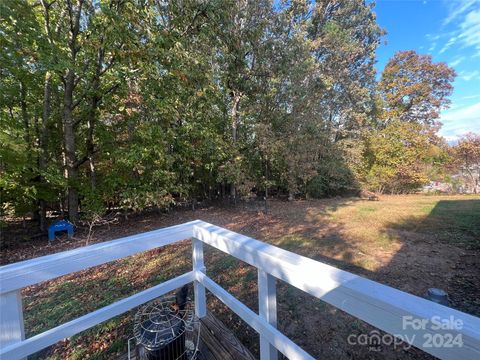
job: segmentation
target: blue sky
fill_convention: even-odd
[[[444,123],[440,133],[450,142],[454,142],[458,137],[467,132],[480,132],[480,0],[378,0],[375,9],[378,23],[387,31],[386,40],[388,44],[382,44],[377,52],[378,60],[377,68],[380,73],[387,61],[396,51],[413,49],[420,53],[432,55],[434,62],[445,62],[455,69],[458,74],[454,84],[455,89],[451,98],[452,103],[449,109],[442,111],[440,122]]]

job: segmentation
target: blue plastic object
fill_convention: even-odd
[[[63,231],[67,231],[68,236],[69,240],[73,236],[74,228],[73,224],[65,220],[58,220],[60,221],[56,221],[49,226],[48,231],[48,237],[49,241],[51,241],[55,239],[55,233],[58,232]]]

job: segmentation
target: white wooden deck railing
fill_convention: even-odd
[[[261,359],[276,360],[278,350],[290,359],[314,359],[310,355],[276,329],[276,279],[281,280],[306,292],[394,336],[400,336],[415,346],[442,359],[480,359],[480,319],[475,317],[349,273],[330,266],[199,220],[183,224],[120,239],[93,245],[0,267],[0,359],[21,359],[61,340],[83,331],[186,284],[194,282],[195,310],[197,315],[202,318],[206,313],[205,287],[216,296],[260,334],[260,347]],[[189,272],[25,340],[22,309],[21,288],[148,250],[167,245],[193,237],[193,269]],[[210,245],[251,265],[258,269],[259,315],[251,310],[207,276],[203,258],[203,243]],[[442,336],[448,333],[452,336],[461,336],[463,346],[429,347],[425,340],[425,334],[438,334]],[[452,318],[463,323],[461,327],[453,329],[436,329],[436,324],[442,320],[451,322]],[[425,319],[425,325],[419,329],[404,326],[405,315],[418,320]],[[430,321],[434,316],[437,322]]]

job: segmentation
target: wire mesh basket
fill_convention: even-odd
[[[130,339],[136,341],[136,358],[139,360],[191,360],[197,358],[198,349],[200,334],[200,325],[198,320],[195,316],[193,302],[189,299],[180,306],[176,303],[176,296],[164,296],[149,303],[139,309],[135,315],[134,320],[134,338]],[[130,342],[129,340],[129,360],[130,358]]]

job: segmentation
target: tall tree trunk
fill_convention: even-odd
[[[239,107],[241,96],[239,92],[234,91],[232,98],[231,118],[232,128],[232,139],[234,146],[237,142],[238,131],[239,121]],[[236,203],[236,185],[233,181],[230,188],[230,195],[235,205]]]
[[[265,159],[265,214],[268,214],[268,160],[266,156]]]
[[[90,176],[90,180],[91,190],[95,192],[96,186],[96,171],[94,153],[94,132],[97,104],[98,102],[95,96],[92,99],[90,113],[87,123],[87,150],[89,166]]]
[[[101,45],[98,50],[97,54],[95,70],[92,81],[92,95],[90,101],[90,105],[89,114],[87,122],[87,140],[86,144],[88,161],[89,162],[90,178],[91,190],[95,192],[97,179],[96,175],[95,158],[94,130],[96,122],[97,112],[98,107],[101,100],[101,94],[99,96],[100,82],[104,60],[105,51],[103,46],[104,42],[104,37],[102,36],[100,41]]]
[[[75,222],[79,219],[78,206],[79,206],[78,183],[78,170],[80,165],[77,161],[75,133],[75,125],[73,117],[73,95],[76,84],[76,75],[75,71],[76,65],[76,57],[81,47],[77,43],[80,30],[80,21],[84,0],[78,0],[75,7],[70,1],[66,2],[66,9],[69,16],[70,30],[69,48],[70,50],[70,65],[66,75],[63,80],[64,86],[63,112],[62,116],[64,143],[64,149],[66,173],[68,183],[67,188],[68,212],[70,221]]]
[[[78,207],[79,203],[77,186],[78,174],[78,168],[76,152],[76,147],[73,114],[73,93],[75,82],[75,73],[73,69],[69,69],[65,81],[65,85],[63,115],[62,119],[63,121],[64,143],[65,155],[66,173],[68,182],[67,194],[68,202],[68,210],[69,218],[72,222],[76,222],[78,219]]]
[[[52,73],[49,71],[45,74],[44,89],[44,93],[42,117],[42,122],[38,134],[40,152],[39,153],[38,162],[40,174],[40,181],[44,181],[42,174],[47,168],[47,157],[48,151],[47,147],[48,127],[48,123],[51,111],[51,103]],[[54,46],[54,34],[58,35],[60,33],[62,21],[58,21],[55,27],[53,35],[51,30],[50,15],[50,8],[53,4],[53,2],[50,3],[45,0],[40,0],[43,9],[44,21],[44,28],[47,35],[47,39],[50,45]],[[47,223],[46,214],[46,200],[40,197],[38,202],[39,214],[39,226],[41,231],[45,231]],[[59,18],[62,19],[66,9],[63,9]],[[58,63],[55,54],[53,63]]]
[[[31,164],[30,159],[33,158],[32,153],[33,155],[32,149],[30,129],[30,121],[28,113],[27,104],[27,89],[23,81],[20,81],[20,103],[21,115],[24,126],[24,140],[26,144],[27,151],[28,163]],[[38,211],[34,210],[32,214],[32,220],[36,221],[40,218]],[[39,183],[39,177],[34,175],[30,180],[34,183]],[[31,169],[33,174],[37,173],[36,172],[32,165]],[[34,120],[34,125],[36,122]]]
[[[21,112],[22,120],[24,123],[25,132],[24,135],[24,141],[25,141],[27,145],[27,149],[30,150],[30,127],[28,114],[27,109],[27,101],[26,103],[27,92],[26,88],[23,82],[20,82],[21,94],[20,105],[21,103]]]
[[[240,93],[234,91],[233,93],[232,100],[231,119],[232,125],[232,137],[233,143],[237,143],[237,133],[239,122],[239,106],[241,97]]]
[[[38,162],[40,174],[40,181],[43,183],[44,179],[42,174],[46,171],[47,167],[47,128],[48,120],[50,115],[51,107],[51,73],[47,72],[45,76],[44,89],[44,96],[42,118],[42,122],[40,127],[38,136],[39,140],[39,146],[40,150],[39,153]],[[46,231],[46,200],[40,197],[39,202],[39,226],[41,231]]]

